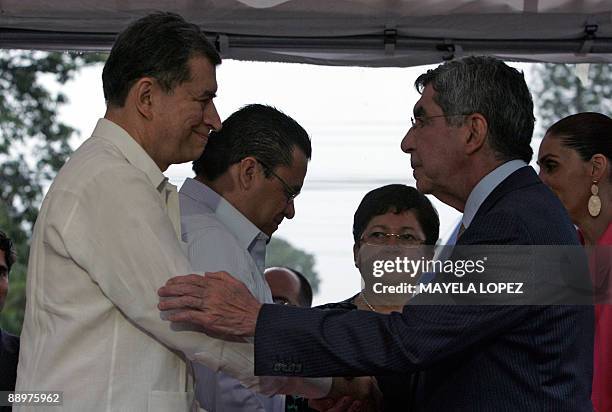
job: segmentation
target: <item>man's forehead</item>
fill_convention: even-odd
[[[218,86],[215,77],[207,77],[203,76],[199,81],[193,83],[196,89],[197,97],[208,98],[215,97],[218,89]]]
[[[190,74],[190,81],[196,84],[198,88],[202,88],[201,92],[203,93],[208,92],[217,93],[216,68],[205,56],[194,56],[189,59],[188,63]]]
[[[7,268],[8,268],[6,260],[6,256],[4,251],[2,250],[0,250],[0,267]]]
[[[278,170],[280,173],[295,174],[294,178],[295,177],[300,177],[301,175],[306,173],[308,166],[308,160],[306,156],[302,150],[299,147],[295,146],[292,149],[292,159],[290,165],[284,165],[282,164],[278,166]],[[285,169],[284,173],[282,169]]]
[[[413,109],[414,115],[424,115],[432,113],[436,108],[441,110],[441,109],[434,100],[435,91],[431,85],[426,85],[419,99],[415,104]]]

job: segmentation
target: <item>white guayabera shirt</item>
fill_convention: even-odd
[[[187,411],[194,405],[192,385],[184,355],[237,378],[247,387],[257,389],[264,385],[270,392],[283,391],[288,379],[266,379],[253,376],[253,348],[251,343],[222,342],[195,331],[176,330],[170,322],[162,320],[157,307],[157,290],[170,276],[191,273],[192,269],[177,240],[176,210],[167,211],[166,200],[173,208],[176,203],[164,176],[149,156],[121,127],[102,118],[89,138],[73,155],[59,173],[45,197],[35,228],[31,246],[27,280],[27,304],[22,334],[16,391],[64,391],[63,408],[52,407],[54,411]]]

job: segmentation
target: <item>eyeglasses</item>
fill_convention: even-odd
[[[283,187],[284,194],[287,199],[287,203],[292,202],[300,193],[300,191],[297,191],[292,188],[278,175],[265,163],[258,159],[256,159],[263,167],[265,169],[273,176],[280,181]]]
[[[359,240],[370,245],[380,246],[389,244],[392,238],[396,239],[398,245],[405,246],[416,246],[424,244],[425,240],[419,239],[411,234],[399,234],[379,232],[378,231],[365,235]]]
[[[426,125],[428,120],[431,119],[441,117],[445,117],[443,118],[449,117],[464,116],[468,116],[468,114],[450,114],[449,115],[445,115],[423,116],[415,116],[410,118],[412,128],[422,128]]]

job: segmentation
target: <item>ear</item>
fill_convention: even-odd
[[[148,120],[151,120],[153,116],[153,95],[155,91],[154,89],[159,87],[157,84],[156,80],[150,77],[143,77],[136,82],[132,87],[130,93],[135,101],[136,108],[141,115]]]
[[[360,247],[359,247],[358,243],[355,243],[353,247],[354,263],[356,268],[359,268],[359,251]]]
[[[263,172],[257,161],[254,157],[250,156],[241,160],[238,165],[238,180],[239,184],[242,189],[247,190],[251,189],[256,184],[257,176],[261,174],[263,177]]]
[[[470,132],[465,141],[465,148],[466,154],[472,154],[480,150],[487,140],[488,128],[488,123],[485,117],[479,113],[474,113],[466,117],[465,124]]]
[[[601,182],[609,173],[609,163],[607,157],[602,154],[596,154],[592,156],[590,161],[592,166],[591,169],[591,177],[593,181]]]

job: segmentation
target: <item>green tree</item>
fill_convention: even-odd
[[[308,280],[313,290],[313,293],[317,293],[320,281],[318,274],[314,269],[315,263],[315,259],[313,255],[296,248],[284,239],[273,237],[267,249],[266,262],[266,267],[279,266],[285,266],[296,270],[303,274]]]
[[[538,116],[538,127],[536,135],[541,137],[547,128],[557,121],[571,114],[588,111],[607,113],[612,112],[612,84],[610,80],[612,73],[612,66],[608,64],[589,64],[588,69],[588,81],[585,85],[576,74],[576,66],[572,64],[556,64],[548,63],[533,65],[534,83],[531,87]]]
[[[58,110],[68,99],[60,92],[52,92],[47,86],[50,80],[62,85],[72,78],[83,66],[104,61],[105,56],[92,53],[87,54],[13,50],[0,50],[0,230],[5,231],[13,240],[19,257],[9,276],[10,288],[6,306],[0,317],[0,327],[15,333],[20,333],[25,303],[25,277],[31,232],[42,200],[43,190],[65,162],[72,151],[69,142],[75,131],[58,120]]]

